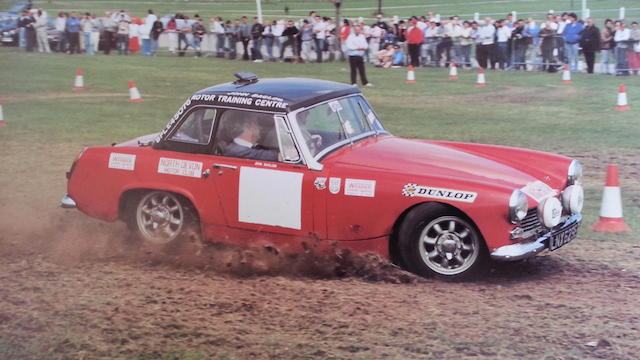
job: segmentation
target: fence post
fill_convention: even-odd
[[[586,10],[585,8],[583,15],[583,19],[589,18],[591,17],[590,10],[588,7]]]
[[[516,22],[517,20],[517,13],[516,11],[512,11],[512,13],[513,21]]]
[[[479,19],[480,17],[478,12],[475,12],[474,15],[474,20],[475,22],[479,22]]]
[[[587,0],[582,0],[582,7],[581,5],[582,13],[582,18],[585,19],[589,17],[587,6]]]
[[[623,7],[621,7],[619,11],[619,19],[622,20],[625,18],[625,8]]]

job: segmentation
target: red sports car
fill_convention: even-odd
[[[508,261],[526,258],[547,250],[554,251],[573,239],[581,222],[583,199],[581,163],[570,158],[531,150],[478,144],[408,139],[390,135],[357,87],[314,79],[259,79],[252,73],[236,73],[238,80],[198,91],[181,106],[162,132],[112,146],[87,148],[79,154],[68,173],[68,193],[62,200],[61,207],[77,208],[88,215],[108,221],[124,220],[141,239],[159,244],[179,240],[189,227],[198,230],[204,240],[252,246],[271,246],[286,251],[349,249],[357,253],[372,252],[386,257],[418,275],[460,278],[479,273],[493,260]]]

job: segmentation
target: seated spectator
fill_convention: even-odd
[[[402,48],[398,45],[397,44],[394,48],[394,56],[392,62],[392,67],[400,67],[404,66],[405,62],[405,54]]]
[[[391,67],[393,61],[394,55],[394,48],[392,44],[388,44],[385,48],[377,52],[376,56],[377,60],[376,67],[389,68]]]

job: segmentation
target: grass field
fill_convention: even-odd
[[[125,245],[124,224],[101,223],[80,213],[57,208],[66,187],[65,173],[82,147],[120,142],[160,130],[191,92],[232,79],[234,71],[253,71],[261,77],[308,77],[347,82],[349,69],[345,62],[316,64],[256,63],[163,55],[159,57],[86,55],[28,54],[15,48],[0,48],[0,100],[6,125],[0,128],[0,281],[0,359],[266,359],[479,358],[490,359],[591,358],[632,359],[637,353],[638,248],[640,241],[640,78],[574,74],[572,85],[561,84],[560,74],[487,71],[488,88],[475,88],[476,74],[462,69],[459,80],[448,80],[446,69],[416,69],[417,84],[405,84],[405,70],[366,68],[375,87],[362,90],[389,131],[399,136],[519,146],[564,154],[578,159],[584,163],[586,196],[584,223],[576,240],[560,251],[499,270],[477,284],[433,282],[411,285],[349,279],[337,281],[283,276],[235,277],[214,269],[192,270],[186,265],[161,262]],[[625,220],[635,231],[630,234],[593,233],[588,227],[597,220],[606,167],[610,162],[619,164]],[[614,112],[619,83],[626,84],[632,111]],[[72,92],[76,68],[85,70],[86,91]],[[127,81],[135,81],[145,101],[129,103]],[[591,347],[584,344],[604,338],[609,345]],[[27,249],[27,255],[14,255],[14,248]],[[170,259],[172,254],[159,253],[150,255]]]
[[[124,9],[138,16],[143,16],[148,8],[153,8],[159,15],[180,12],[190,15],[198,14],[204,18],[219,16],[226,18],[235,18],[243,15],[252,16],[256,14],[256,3],[252,0],[219,1],[213,0],[144,0],[140,1],[108,0],[35,0],[34,4],[51,12],[75,10],[85,12],[89,11],[99,14],[106,10]],[[415,15],[424,15],[428,10],[445,16],[456,14],[471,18],[476,11],[483,15],[487,14],[495,17],[502,16],[508,12],[515,11],[526,17],[532,16],[539,19],[550,9],[560,12],[565,11],[573,11],[578,13],[581,8],[581,0],[514,0],[510,1],[498,0],[382,0],[384,14],[388,16],[398,15],[404,17]],[[327,0],[262,0],[263,13],[268,18],[281,18],[285,16],[284,10],[287,6],[291,17],[304,16],[311,10],[317,10],[323,15],[330,16],[334,14],[333,4]],[[640,17],[640,5],[634,0],[588,0],[587,4],[592,12],[592,16],[599,19],[618,17],[618,8],[623,7],[627,8],[626,17],[630,19]],[[342,0],[343,15],[349,17],[371,17],[377,10],[378,0]],[[14,1],[0,0],[0,8],[8,8]]]
[[[64,174],[74,157],[84,146],[110,144],[160,130],[187,96],[196,90],[231,80],[234,72],[242,70],[255,72],[262,77],[309,77],[346,82],[348,75],[346,63],[304,64],[267,63],[257,64],[246,62],[161,56],[156,58],[105,56],[83,56],[26,54],[15,49],[0,49],[0,81],[4,85],[0,91],[7,126],[0,128],[0,191],[1,218],[9,219],[19,210],[29,212],[38,207],[53,208],[66,189]],[[475,73],[462,71],[459,81],[449,80],[445,69],[417,69],[417,84],[406,85],[404,69],[369,69],[370,80],[377,86],[363,91],[391,132],[399,136],[498,144],[531,148],[574,156],[586,164],[586,195],[585,224],[596,222],[606,166],[610,162],[620,164],[624,210],[627,221],[633,228],[640,229],[640,126],[637,109],[640,105],[640,79],[633,77],[622,79],[610,76],[575,74],[573,85],[561,84],[559,74],[512,72],[488,72],[488,88],[475,88]],[[632,111],[614,112],[618,86],[624,79]],[[128,102],[127,80],[135,80],[145,101],[139,104]],[[76,68],[83,68],[88,89],[80,93],[71,92]],[[638,235],[629,234],[618,237],[638,241]],[[608,235],[590,233],[592,239],[605,239]],[[583,226],[583,233],[589,233],[588,226]]]

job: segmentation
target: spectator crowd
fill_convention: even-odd
[[[144,18],[138,18],[124,11],[107,12],[101,17],[88,13],[82,14],[61,12],[51,23],[42,9],[26,10],[19,19],[20,43],[28,51],[77,53],[96,54],[99,50],[107,55],[114,51],[121,55],[140,53],[147,56],[156,55],[160,46],[182,57],[191,48],[195,57],[208,56],[231,59],[251,60],[256,62],[269,61],[314,62],[332,61],[347,56],[350,51],[348,38],[356,33],[364,35],[367,46],[362,55],[364,61],[385,68],[409,65],[419,66],[445,67],[454,62],[460,67],[481,67],[486,69],[556,71],[566,63],[572,72],[581,71],[583,56],[585,72],[594,73],[596,57],[599,53],[599,67],[597,72],[620,75],[638,74],[640,67],[640,29],[635,21],[628,27],[626,21],[606,19],[600,28],[591,18],[579,19],[575,13],[547,14],[546,18],[539,21],[532,18],[514,19],[511,13],[500,19],[464,20],[454,16],[443,19],[431,12],[408,19],[378,17],[368,22],[363,19],[344,19],[338,26],[332,18],[318,15],[314,10],[307,17],[296,20],[279,20],[260,22],[257,17],[228,20],[216,16],[207,22],[196,15],[191,18],[182,14],[159,18],[150,9]]]

